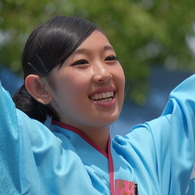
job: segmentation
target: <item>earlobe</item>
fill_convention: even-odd
[[[25,80],[25,85],[27,90],[31,96],[39,102],[46,105],[47,104],[49,104],[53,99],[51,95],[46,89],[46,85],[44,83],[42,78],[37,75],[36,75],[30,74],[32,75],[28,75]]]

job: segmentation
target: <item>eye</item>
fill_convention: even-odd
[[[117,56],[109,56],[105,58],[105,61],[118,61],[119,60]]]
[[[79,60],[75,62],[72,64],[71,65],[71,66],[82,65],[86,65],[90,63],[86,60],[82,59],[83,60]]]

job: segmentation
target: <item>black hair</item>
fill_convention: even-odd
[[[34,30],[29,37],[24,48],[22,56],[22,65],[24,76],[24,80],[28,75],[33,74],[38,75],[41,77],[46,77],[53,68],[57,66],[61,66],[63,63],[79,46],[94,30],[100,30],[97,26],[90,22],[86,20],[72,16],[57,16],[52,19],[46,22]],[[16,105],[16,107],[24,112],[30,117],[39,120],[40,122],[44,122],[48,116],[57,117],[56,113],[50,106],[44,105],[38,102],[30,95],[26,89],[24,84],[14,96],[13,99]]]

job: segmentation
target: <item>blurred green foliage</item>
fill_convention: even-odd
[[[95,23],[106,32],[118,55],[125,72],[128,85],[128,95],[138,103],[143,103],[145,99],[148,88],[148,84],[147,80],[149,76],[151,66],[158,65],[163,65],[173,69],[185,68],[183,69],[194,71],[195,67],[194,56],[187,43],[195,34],[194,30],[195,26],[195,2],[191,0],[120,0],[55,0],[51,1],[43,0],[38,1],[34,0],[1,0],[0,5],[0,63],[10,68],[14,71],[21,73],[20,57],[26,40],[31,31],[38,25],[56,15],[73,15],[85,18]]]

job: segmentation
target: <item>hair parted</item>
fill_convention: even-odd
[[[71,16],[57,16],[39,26],[32,32],[27,41],[23,51],[22,58],[22,65],[24,76],[24,80],[28,75],[33,74],[38,75],[42,77],[48,76],[49,72],[56,66],[61,66],[66,59],[70,56],[91,33],[95,30],[100,30],[96,25],[86,20],[77,17]],[[48,106],[42,104],[36,101],[27,91],[25,86],[22,86],[18,92],[14,95],[13,99],[15,103],[17,108],[23,111],[30,117],[39,120],[40,122],[44,122],[48,115],[56,118],[56,113]]]

